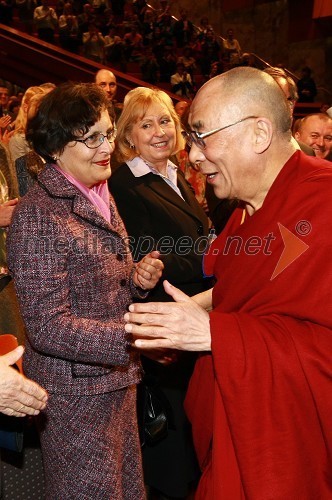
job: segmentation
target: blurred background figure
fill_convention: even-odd
[[[188,11],[182,7],[180,10],[180,16],[178,20],[174,22],[173,30],[173,34],[175,38],[177,48],[182,48],[185,46],[190,44],[194,31],[194,27],[192,22],[188,18]]]
[[[49,0],[41,0],[41,5],[35,8],[34,13],[34,21],[36,25],[38,36],[41,40],[51,43],[54,43],[55,30],[58,25],[58,18],[56,13],[53,7],[49,7]]]
[[[190,74],[186,70],[184,65],[181,61],[176,64],[176,73],[171,76],[171,88],[172,92],[182,97],[190,99],[192,98],[194,93],[194,89],[192,81]]]
[[[5,146],[9,141],[12,134],[12,126],[14,115],[9,109],[9,91],[7,87],[0,85],[0,140]]]
[[[273,77],[278,84],[280,88],[283,92],[286,98],[288,104],[292,119],[293,120],[294,111],[296,103],[298,100],[298,95],[296,83],[290,75],[286,73],[284,69],[277,67],[273,67],[269,66],[263,71]],[[292,140],[295,147],[300,149],[307,154],[311,156],[315,156],[314,150],[305,143],[295,139],[295,137],[292,137]]]
[[[207,211],[207,207],[205,195],[206,187],[206,178],[200,173],[199,168],[191,163],[189,159],[189,149],[185,143],[185,147],[176,153],[176,162],[179,166],[179,168],[183,173],[187,181],[193,189],[196,199],[205,212]],[[180,119],[183,130],[189,129],[188,120],[190,109],[190,103],[187,101],[179,101],[174,107]]]
[[[96,62],[102,63],[104,61],[105,51],[104,53],[105,46],[105,42],[104,38],[95,23],[90,23],[87,32],[83,33],[82,44],[83,42],[83,52],[84,56]]]
[[[28,116],[28,112],[31,100],[36,94],[40,94],[44,95],[56,86],[52,84],[45,84],[47,85],[35,86],[30,87],[25,91],[18,114],[15,123],[14,132],[10,140],[8,145],[11,156],[12,161],[16,162],[16,159],[22,156],[31,151],[31,147],[28,143],[25,136],[26,132],[26,128]]]
[[[228,69],[237,66],[241,63],[242,51],[240,45],[238,41],[234,36],[234,29],[228,29],[226,36],[222,43],[222,58],[225,65]]]
[[[316,85],[314,80],[311,75],[313,71],[307,66],[302,69],[302,77],[298,80],[297,85],[298,93],[299,95],[298,102],[303,103],[308,102],[314,102],[317,92]]]
[[[54,89],[55,85],[51,83],[46,83],[36,87],[38,91],[30,97],[27,103],[26,117],[23,112],[20,128],[21,126],[21,131],[14,135],[13,140],[17,135],[18,139],[18,143],[15,146],[16,151],[24,150],[26,151],[23,155],[17,156],[14,161],[17,179],[18,183],[19,195],[24,196],[37,180],[37,178],[45,166],[45,162],[41,156],[35,151],[31,147],[26,138],[27,124],[28,120],[31,120],[36,114],[41,101],[46,94]]]
[[[175,110],[180,118],[181,119],[186,110],[190,105],[188,101],[179,101],[174,105]]]
[[[20,20],[23,25],[24,29],[30,36],[33,32],[33,27],[34,11],[37,6],[37,0],[16,0],[16,7],[18,11],[18,15]]]
[[[104,36],[105,42],[105,60],[112,65],[119,64],[121,71],[126,71],[126,61],[124,51],[124,43],[122,38],[117,34],[117,30],[115,26],[111,25],[108,30],[108,33]]]
[[[59,40],[60,44],[63,49],[71,51],[77,53],[79,48],[80,43],[79,34],[79,30],[77,16],[73,12],[73,8],[71,3],[67,1],[64,5],[62,14],[59,17]]]

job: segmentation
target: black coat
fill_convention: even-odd
[[[198,203],[191,189],[180,170],[177,175],[178,185],[184,200],[159,176],[151,173],[136,178],[127,165],[123,163],[112,175],[109,182],[109,187],[128,232],[134,260],[137,261],[150,251],[157,248],[161,251],[161,257],[165,266],[163,277],[189,295],[193,295],[206,289],[206,282],[203,278],[202,263],[202,256],[207,239],[208,231],[208,219],[203,210]],[[168,300],[161,283],[149,295],[148,300]]]
[[[210,281],[203,278],[202,265],[202,253],[208,236],[208,220],[180,170],[177,175],[177,183],[184,200],[159,176],[151,173],[136,178],[127,165],[123,163],[110,178],[109,184],[120,214],[130,237],[134,260],[139,260],[143,255],[156,248],[160,249],[165,268],[162,276],[190,296],[202,291],[210,286]],[[183,401],[196,358],[196,353],[182,353],[177,362],[165,367],[144,357],[142,361],[145,372],[145,383],[152,385],[163,392],[171,407],[171,426],[166,437],[153,446],[145,445],[142,450],[145,482],[170,497],[186,497],[190,483],[198,479],[199,472],[193,447],[190,428],[183,409]],[[150,292],[147,301],[170,301],[170,297],[164,292],[161,280],[160,284]],[[141,395],[144,391],[144,386],[139,388]]]

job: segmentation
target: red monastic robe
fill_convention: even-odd
[[[298,150],[286,163],[270,189],[261,208],[241,224],[242,210],[236,210],[224,231],[212,245],[204,261],[207,274],[213,273],[218,279],[213,291],[213,310],[210,314],[212,353],[202,355],[196,365],[187,396],[186,409],[192,423],[195,445],[203,473],[196,498],[209,500],[332,500],[332,165],[328,162],[307,156]]]

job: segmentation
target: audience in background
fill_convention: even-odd
[[[92,0],[84,4],[81,0],[58,0],[55,10],[48,6],[49,0],[38,0],[43,3],[34,9],[34,17],[39,36],[42,40],[57,42],[65,49],[82,55],[95,61],[109,64],[122,72],[138,73],[137,68],[131,69],[128,63],[138,63],[141,69],[141,78],[145,81],[156,85],[160,82],[170,84],[164,89],[171,90],[170,77],[176,73],[175,62],[184,62],[186,71],[190,74],[195,92],[205,82],[215,76],[235,66],[255,66],[255,55],[247,52],[242,54],[241,44],[234,36],[234,29],[228,28],[225,38],[215,33],[211,24],[205,15],[196,27],[188,17],[188,11],[181,7],[179,19],[171,15],[168,0],[161,0],[159,9],[150,5],[144,0],[138,0],[126,3],[125,0],[114,0],[107,3],[100,0]],[[315,84],[311,76],[311,69],[305,66],[302,77],[299,81],[299,102],[313,102],[317,92]],[[34,5],[35,0],[17,0],[19,13],[23,20],[28,6]],[[54,38],[55,29],[58,33],[58,37]],[[31,32],[31,27],[27,26],[26,31]]]

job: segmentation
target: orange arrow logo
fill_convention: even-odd
[[[284,244],[284,248],[277,264],[272,275],[271,280],[272,280],[278,275],[287,267],[303,254],[303,253],[310,247],[285,227],[282,224],[278,223],[279,228]]]

